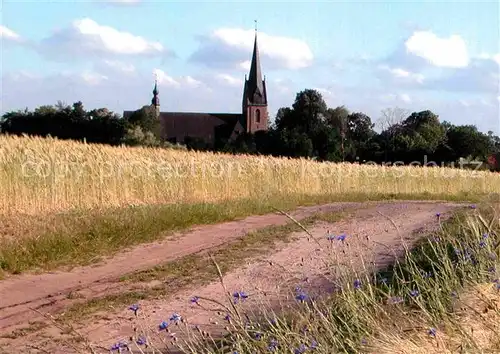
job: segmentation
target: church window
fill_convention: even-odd
[[[260,121],[260,111],[258,108],[256,111],[256,122],[259,123]]]

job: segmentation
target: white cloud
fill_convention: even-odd
[[[426,60],[433,65],[440,67],[459,68],[466,67],[469,63],[469,58],[465,41],[459,35],[452,35],[446,38],[441,38],[429,31],[416,31],[405,43],[406,50],[410,53],[422,58]]]
[[[186,86],[196,88],[201,86],[204,85],[203,82],[200,81],[195,79],[191,76],[187,75],[189,76],[184,76],[180,77],[180,82],[186,85]]]
[[[402,101],[406,103],[410,103],[412,101],[409,95],[405,93],[401,93],[403,94],[399,94],[401,95],[399,96]]]
[[[242,88],[244,84],[244,80],[233,76],[228,74],[226,74],[220,73],[222,74],[218,74],[215,76],[219,83],[226,84],[226,85],[234,87],[238,87]]]
[[[404,103],[411,103],[412,101],[411,97],[406,93],[402,93],[396,94],[392,93],[388,93],[386,94],[382,94],[378,97],[382,102],[389,103],[401,102]]]
[[[425,78],[423,74],[417,73],[413,73],[404,69],[396,67],[397,68],[392,68],[386,65],[383,65],[379,66],[379,70],[380,69],[387,72],[391,75],[392,78],[409,82],[412,82],[421,84],[423,83]]]
[[[253,48],[255,35],[254,30],[247,30],[236,28],[219,28],[211,33],[210,35],[201,37],[201,47],[192,55],[191,59],[214,67],[239,67],[248,71]],[[313,62],[314,56],[310,48],[306,42],[302,40],[294,38],[281,36],[275,36],[259,32],[258,37],[258,42],[259,50],[262,60],[268,66],[265,68],[274,67],[284,68],[292,70],[305,68],[310,66]]]
[[[103,60],[103,64],[112,69],[113,69],[126,73],[131,73],[135,72],[135,67],[133,64],[127,63],[121,61],[113,60]]]
[[[159,86],[163,86],[181,88],[190,88],[194,89],[199,88],[206,85],[201,81],[196,79],[191,76],[182,76],[175,78],[169,75],[161,69],[154,69],[153,74],[158,81]]]
[[[293,87],[295,87],[295,85],[293,81],[289,79],[285,79],[277,78],[271,81],[272,85],[269,86],[273,86],[268,89],[268,92],[275,92],[272,90],[275,90],[280,94],[289,96],[289,100],[294,99],[293,94]]]
[[[270,58],[283,63],[284,66],[289,69],[297,69],[306,67],[312,64],[313,55],[308,45],[302,40],[286,37],[269,35],[265,33],[258,33],[258,39],[259,51]],[[214,31],[213,36],[221,40],[228,45],[233,47],[245,49],[249,51],[253,49],[254,37],[254,31],[231,28],[223,28]]]
[[[452,68],[442,72],[441,74],[433,78],[429,78],[426,82],[425,88],[435,90],[441,90],[450,92],[455,91],[471,92],[484,94],[497,93],[499,89],[500,78],[499,71],[499,66],[494,55],[486,57],[484,55],[479,58],[472,58],[468,66],[463,68]]]
[[[326,88],[317,87],[313,89],[319,92],[324,96],[328,96],[330,98],[334,96],[334,94],[330,89]],[[327,98],[325,97],[324,97],[325,99]]]
[[[479,55],[478,58],[481,59],[491,60],[495,62],[500,66],[500,53],[495,54],[491,54],[483,53]]]
[[[91,85],[97,85],[108,79],[108,77],[104,75],[95,72],[89,71],[84,71],[84,72],[80,74],[81,78],[87,83]]]
[[[0,26],[0,38],[2,39],[14,41],[20,41],[21,39],[20,35],[5,26],[1,25]]]
[[[159,85],[171,86],[175,86],[176,87],[180,86],[179,82],[176,81],[173,77],[166,74],[167,73],[160,69],[153,69],[153,74],[157,80]]]
[[[148,40],[140,36],[134,35],[128,32],[119,30],[109,26],[99,24],[90,18],[75,19],[68,27],[56,31],[50,36],[39,43],[38,47],[40,52],[46,56],[53,59],[87,59],[91,56],[95,56],[101,59],[105,57],[132,56],[154,56],[163,55],[168,53],[161,43]]]
[[[242,62],[237,66],[242,69],[246,71],[249,71],[251,66],[251,60],[247,60]]]

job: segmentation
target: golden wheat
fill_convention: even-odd
[[[17,213],[36,214],[78,209],[115,207],[140,204],[208,202],[241,198],[263,198],[278,194],[283,196],[312,195],[345,195],[351,193],[364,193],[368,196],[383,193],[397,194],[427,193],[431,195],[456,195],[466,192],[477,194],[500,191],[500,174],[461,169],[406,166],[395,167],[351,164],[320,163],[307,159],[294,159],[252,156],[237,156],[214,153],[190,152],[170,149],[115,147],[46,138],[0,136],[0,213]]]

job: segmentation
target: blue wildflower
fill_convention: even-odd
[[[436,332],[437,332],[435,328],[430,328],[428,332],[428,334],[434,337],[436,336]]]
[[[387,285],[388,280],[385,276],[384,278],[380,279],[380,283],[384,285]]]
[[[487,233],[485,233],[482,235],[483,239],[487,239],[489,236],[489,234]]]
[[[337,240],[341,241],[343,242],[346,238],[346,234],[344,233],[342,234],[338,236],[337,235]]]
[[[193,296],[190,300],[191,304],[192,303],[198,304],[199,300],[199,297],[197,296]]]
[[[313,340],[310,346],[310,349],[315,349],[319,346],[318,345],[317,341]]]
[[[419,291],[415,289],[414,289],[410,291],[410,295],[413,297],[415,297],[419,295]]]
[[[278,343],[276,339],[272,339],[269,344],[268,346],[268,350],[271,351],[275,351],[278,347]]]
[[[257,333],[254,333],[254,337],[256,340],[260,340],[262,336],[263,335],[259,332],[255,332]]]
[[[164,321],[162,321],[159,326],[159,330],[166,330],[168,328],[169,324],[168,322]]]
[[[353,284],[355,289],[360,289],[362,284],[360,280],[358,279],[356,279]]]
[[[245,292],[241,291],[239,292],[235,292],[233,293],[234,303],[237,303],[238,300],[242,300],[243,301],[248,298],[248,296]]]
[[[224,320],[228,321],[229,323],[231,319],[231,318],[230,314],[226,314],[226,317],[225,315]]]
[[[124,342],[119,342],[115,344],[109,349],[112,351],[119,351],[123,348],[128,348],[128,344]]]
[[[138,345],[143,345],[147,344],[147,342],[146,338],[141,336],[141,338],[140,336],[136,342]]]
[[[303,293],[305,292],[300,291],[295,297],[297,301],[303,302],[308,298],[307,294]]]
[[[137,315],[137,311],[139,310],[139,306],[138,304],[134,304],[130,306],[129,309],[130,310],[134,312],[134,315],[138,316]]]
[[[472,209],[476,209],[476,205],[472,204],[474,205],[470,205],[471,210]]]
[[[439,212],[435,214],[438,219],[440,218],[441,214],[440,212]]]
[[[482,241],[479,243],[480,248],[482,248],[486,247],[487,243],[486,245],[486,242]]]
[[[303,344],[301,344],[298,349],[297,347],[294,351],[295,354],[300,354],[304,353],[307,349],[307,347]]]
[[[179,314],[175,313],[170,317],[170,321],[172,321],[177,322],[181,320],[182,318]]]

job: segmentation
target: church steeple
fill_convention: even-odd
[[[160,105],[159,98],[159,91],[157,85],[157,80],[155,80],[155,83],[153,91],[153,97],[151,103],[151,104],[155,106],[159,106]]]
[[[257,40],[257,29],[255,29],[255,36],[254,43],[253,52],[250,70],[249,76],[247,81],[248,83],[248,97],[251,102],[259,104],[267,104],[267,99],[264,87],[265,86],[262,74],[261,64],[260,61],[260,57]]]
[[[155,110],[155,114],[158,119],[159,119],[160,115],[160,107],[159,92],[157,84],[157,79],[155,79],[155,83],[153,91],[153,97],[151,103]]]
[[[251,64],[248,79],[245,76],[245,83],[243,97],[243,122],[246,127],[246,131],[252,133],[259,130],[267,130],[268,113],[267,106],[267,97],[266,84],[263,78],[260,60],[260,55],[257,40],[257,30],[255,27],[255,36]]]

